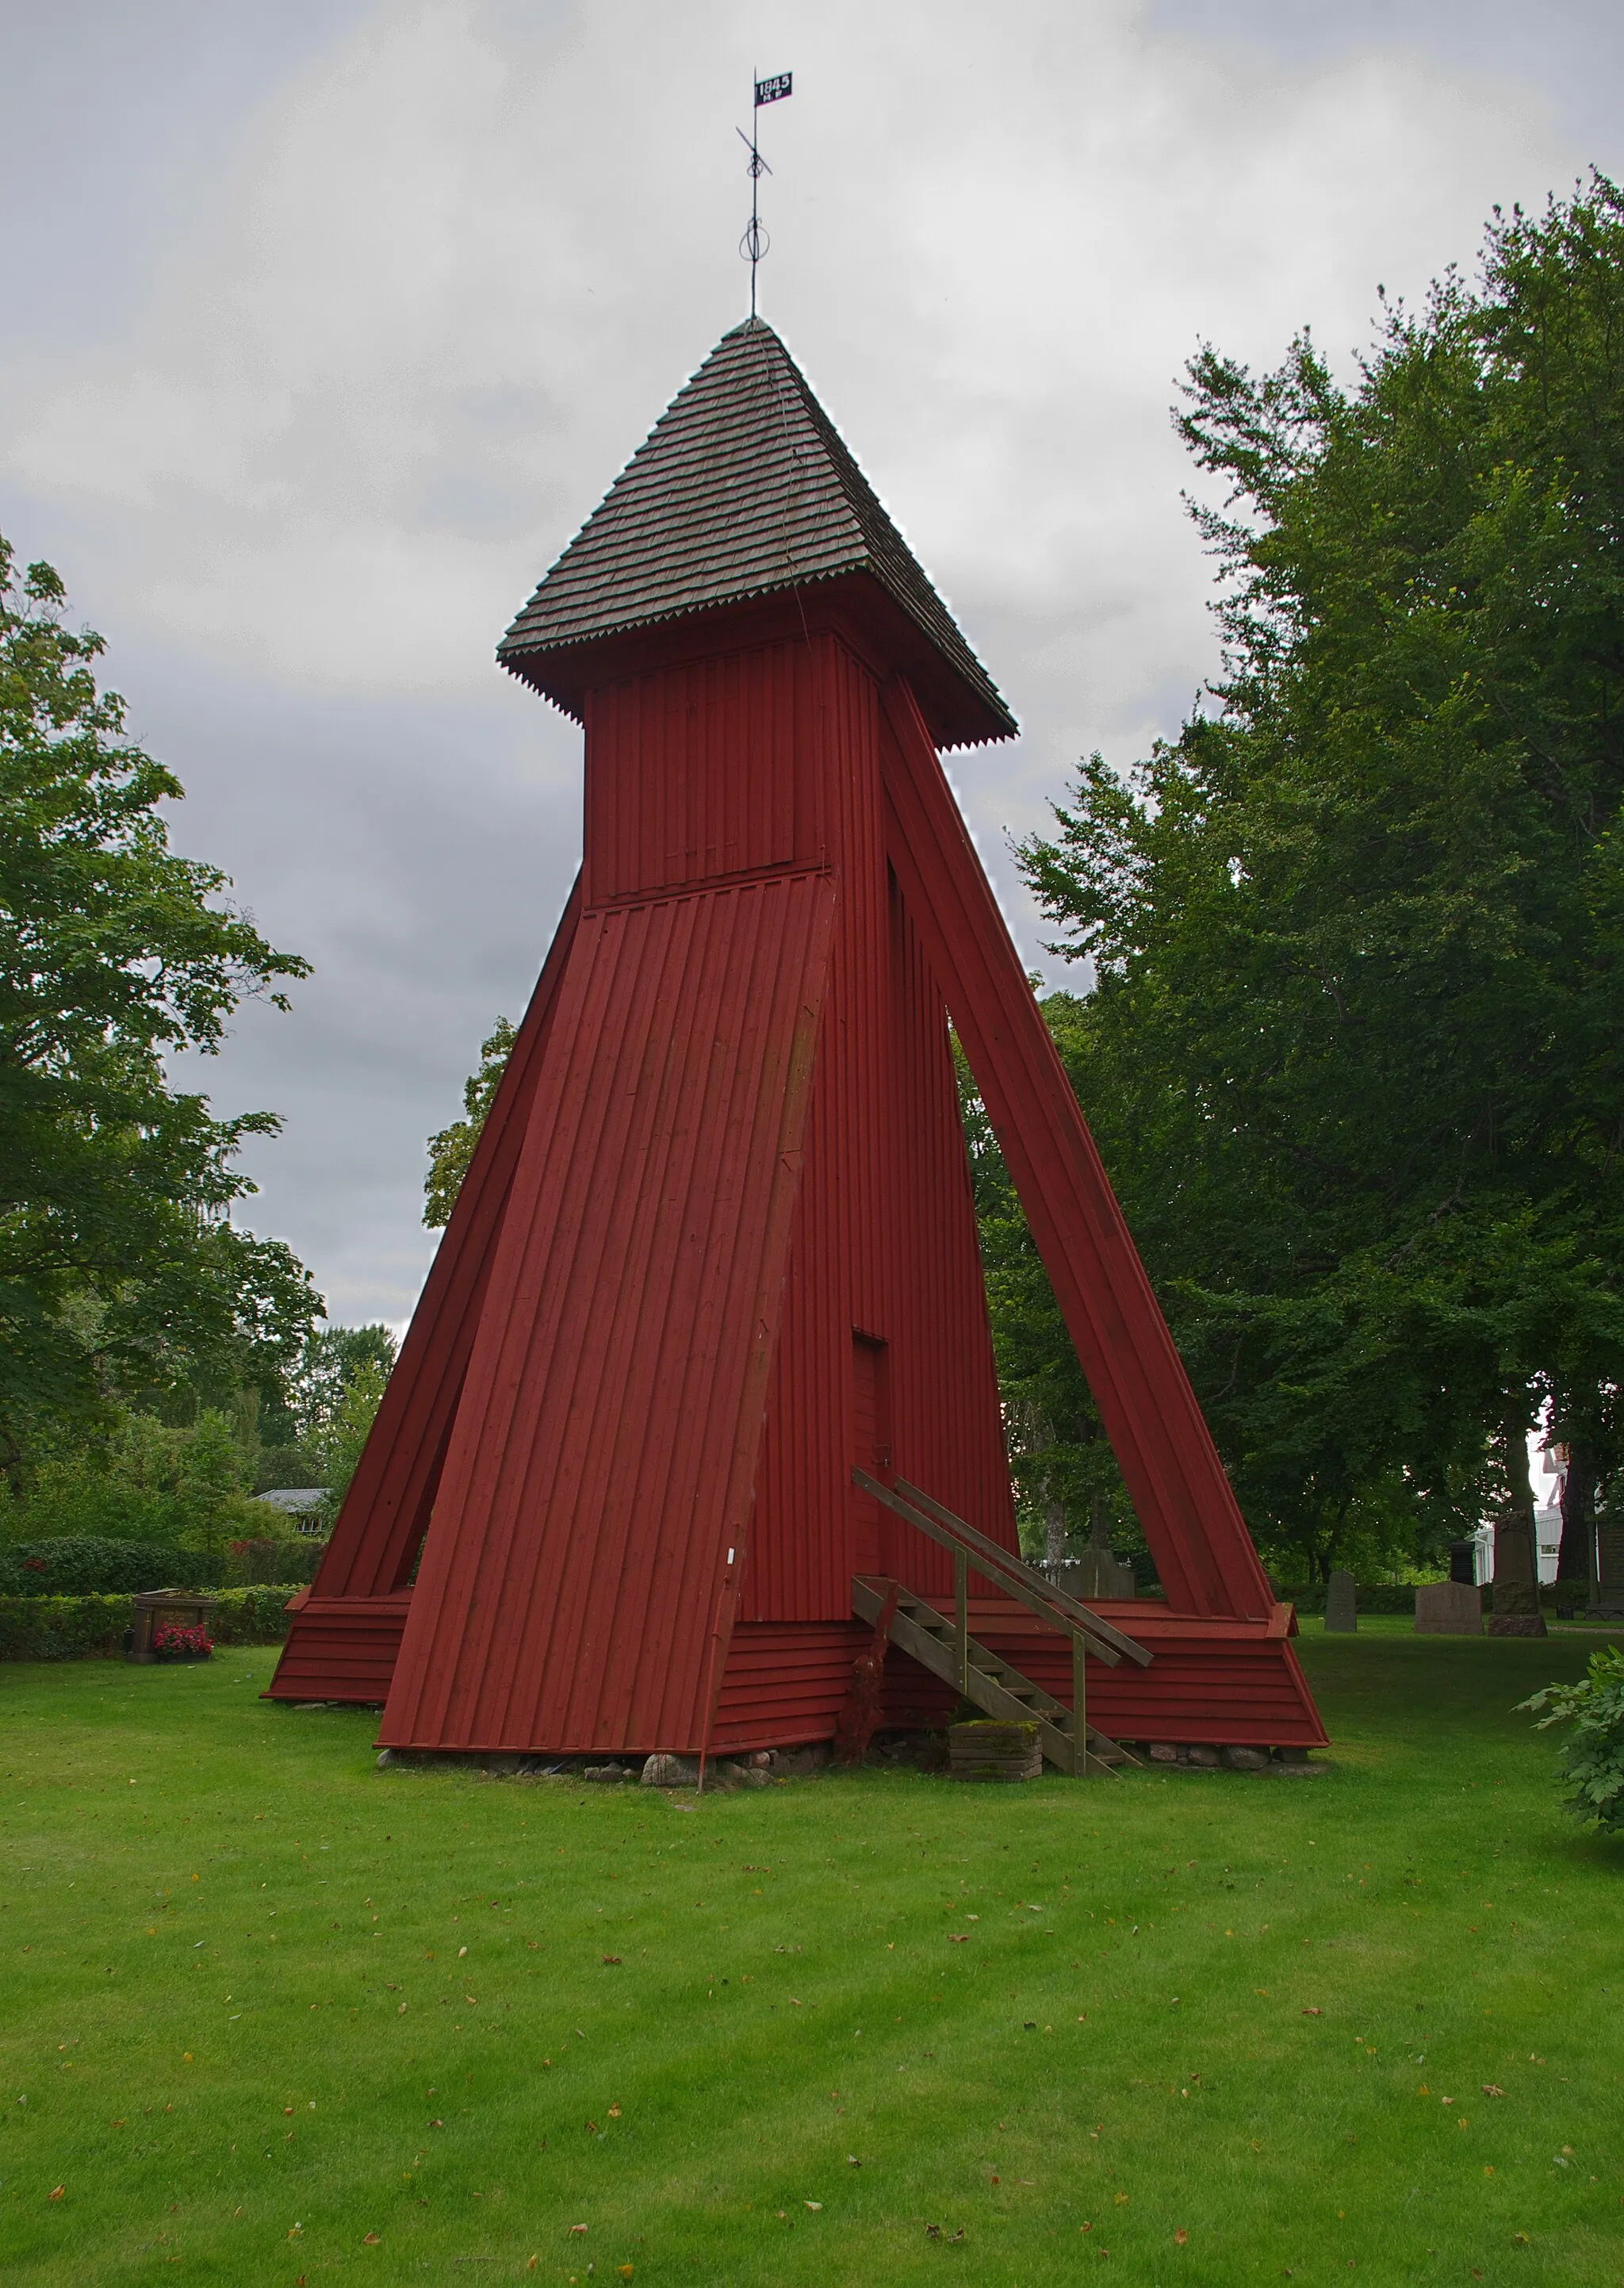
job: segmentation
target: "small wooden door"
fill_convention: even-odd
[[[883,1339],[854,1331],[852,1343],[853,1462],[875,1477],[889,1482],[891,1467],[889,1382],[889,1347]],[[853,1571],[875,1574],[883,1569],[883,1519],[880,1503],[852,1487],[854,1513]]]

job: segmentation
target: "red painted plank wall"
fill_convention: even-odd
[[[888,1513],[881,1525],[850,1482],[857,1451],[856,1337],[881,1343],[892,1466],[1013,1548],[1012,1507],[966,1156],[943,999],[894,893],[883,845],[877,686],[872,672],[834,637],[823,636],[801,655],[799,743],[790,762],[798,779],[816,779],[840,894],[781,1327],[740,1608],[741,1621],[843,1621],[851,1615],[851,1575],[879,1561],[925,1591],[951,1581],[951,1559]]]
[[[586,913],[569,960],[380,1735],[392,1747],[634,1750],[701,1745],[711,1695],[713,1632],[747,1528],[827,960],[833,887],[827,874],[803,872]]]
[[[585,775],[583,891],[591,906],[744,872],[829,863],[830,733],[823,716],[833,640],[824,635],[809,643],[781,642],[641,673],[592,690],[586,703],[588,763]]]

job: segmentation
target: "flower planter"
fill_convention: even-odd
[[[134,1664],[179,1663],[210,1658],[213,1648],[207,1633],[206,1617],[217,1601],[207,1594],[177,1590],[162,1590],[139,1593],[132,1598],[133,1621],[125,1657]]]

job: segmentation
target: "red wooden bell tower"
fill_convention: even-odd
[[[1020,1565],[947,1022],[950,1007],[1156,1558],[1169,1601],[1097,1609],[1089,1717],[1122,1737],[1311,1744],[1323,1737],[1267,1582],[938,761],[937,750],[1010,736],[1011,716],[774,333],[755,318],[725,337],[540,586],[501,646],[502,662],[585,726],[583,865],[317,1581],[297,1609],[273,1695],[384,1701],[381,1740],[400,1748],[569,1752],[742,1748],[829,1737],[880,1579],[907,1592],[885,1675],[891,1720],[924,1720],[953,1702],[931,1633],[959,1593],[976,1631],[1064,1723],[1073,1656]],[[931,1523],[939,1511],[970,1528],[970,1544]],[[963,1551],[984,1537],[968,1592]]]

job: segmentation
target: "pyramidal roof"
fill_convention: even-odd
[[[872,576],[976,701],[974,739],[1012,735],[1018,727],[999,694],[772,328],[754,316],[728,333],[673,401],[605,498],[548,573],[499,646],[498,659],[518,672],[546,654],[697,612],[860,572]]]

